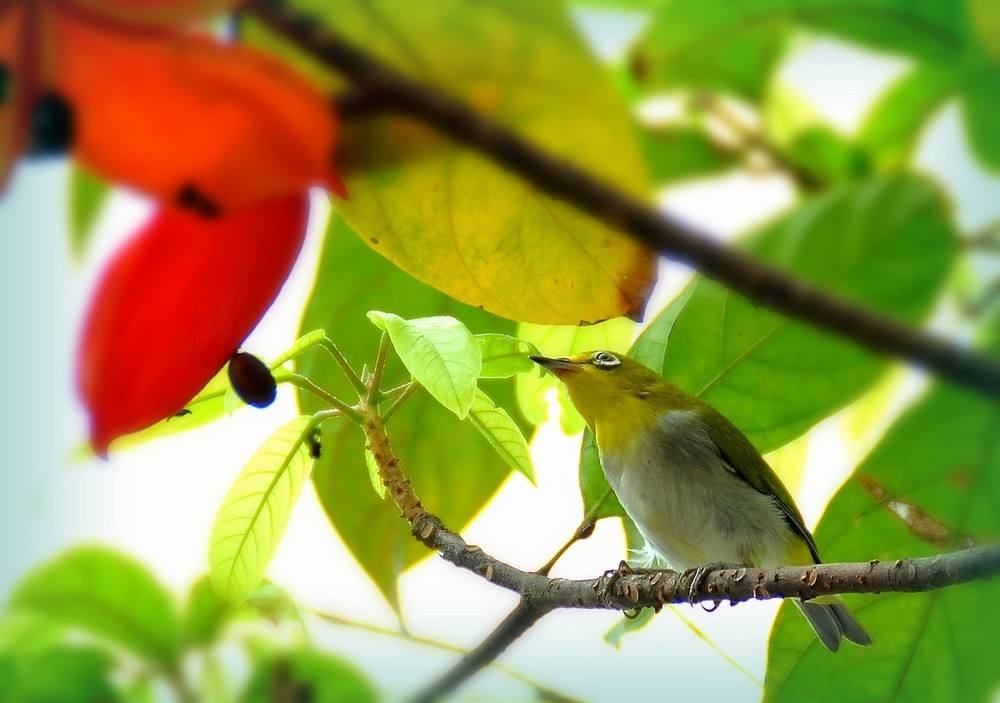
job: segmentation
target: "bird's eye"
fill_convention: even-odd
[[[595,354],[593,360],[594,365],[604,368],[611,368],[620,365],[621,361],[613,354],[609,352],[603,351]]]

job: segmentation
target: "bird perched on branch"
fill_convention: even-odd
[[[707,571],[724,566],[772,567],[821,563],[816,544],[786,488],[744,434],[708,404],[684,392],[635,360],[605,350],[564,358],[530,357],[565,383],[574,404],[595,434],[603,470],[619,501],[649,545],[675,569],[693,570],[692,595]],[[861,645],[871,645],[871,638],[836,597],[824,597],[806,602],[796,601],[821,642],[835,652],[844,638]]]

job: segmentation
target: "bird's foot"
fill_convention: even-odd
[[[744,568],[743,566],[735,564],[720,562],[713,562],[694,568],[685,570],[681,575],[682,580],[690,575],[691,579],[688,588],[688,603],[693,606],[697,601],[697,594],[708,573],[714,571],[723,569]],[[713,611],[719,606],[716,602],[708,611]]]
[[[631,566],[625,560],[621,560],[617,568],[606,571],[602,577],[602,584],[599,591],[600,596],[604,601],[609,601],[614,586],[622,576],[645,573],[651,570]]]

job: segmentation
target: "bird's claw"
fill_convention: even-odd
[[[610,600],[612,589],[621,577],[632,574],[637,573],[636,569],[629,565],[625,560],[621,560],[617,568],[606,571],[602,577],[602,584],[598,593],[601,598],[607,602]]]
[[[698,601],[697,594],[708,573],[717,570],[735,568],[745,568],[739,565],[720,562],[713,562],[694,568],[685,570],[681,576],[682,579],[690,576],[691,579],[688,588],[688,603],[693,606]],[[718,608],[719,603],[715,603],[711,608],[705,608],[706,612],[711,612]]]

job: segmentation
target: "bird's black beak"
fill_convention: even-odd
[[[552,358],[541,356],[529,356],[530,360],[557,374],[561,371],[572,371],[576,370],[576,364],[567,358]]]

